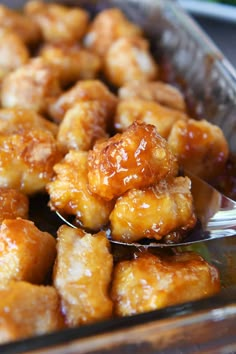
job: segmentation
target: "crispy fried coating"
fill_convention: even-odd
[[[0,285],[5,284],[12,280],[19,280],[28,281],[37,284],[43,283],[51,270],[56,256],[56,241],[49,233],[40,231],[31,221],[19,218],[15,219],[7,219],[2,222],[0,226],[0,242],[1,246],[0,253]]]
[[[174,123],[179,120],[187,120],[188,118],[187,114],[178,110],[172,109],[161,105],[156,102],[135,98],[121,101],[118,104],[116,113],[114,121],[114,125],[117,131],[122,132],[126,130],[135,120],[156,126],[158,132],[162,137],[167,138]]]
[[[50,42],[58,42],[62,41],[75,42],[82,38],[85,33],[86,32],[89,20],[89,16],[88,12],[83,9],[78,7],[74,8],[70,8],[59,4],[49,4],[39,0],[32,0],[27,2],[24,8],[25,13],[40,27],[44,40]]]
[[[67,110],[72,107],[76,103],[83,101],[98,101],[105,110],[107,118],[112,118],[116,108],[117,102],[117,98],[108,88],[105,84],[98,80],[82,80],[84,81],[79,81],[70,89],[64,93],[60,95],[58,99],[50,106],[50,114],[53,119],[57,122],[61,122]]]
[[[177,253],[179,254],[168,256],[156,256],[147,252],[145,253],[137,253],[133,260],[126,261],[122,261],[115,266],[112,288],[112,298],[114,302],[115,313],[120,316],[132,315],[153,310],[210,296],[216,293],[220,290],[220,281],[218,272],[216,268],[208,263],[198,254],[191,252]]]
[[[142,36],[142,32],[141,27],[139,27],[129,20],[121,10],[117,8],[109,8],[111,9],[106,9],[97,14],[95,18],[91,24],[89,29],[84,39],[84,45],[91,50],[101,56],[104,56],[109,48],[116,39],[123,37],[131,37]]]
[[[132,188],[142,188],[158,182],[162,179],[176,175],[178,168],[176,159],[170,150],[166,141],[159,135],[155,126],[142,123],[135,121],[123,134],[117,134],[106,141],[102,142],[98,142],[94,145],[93,150],[89,151],[88,158],[88,173],[89,187],[92,192],[108,200],[121,195],[128,190]]]
[[[197,121],[191,119],[187,121],[177,121],[173,126],[168,139],[169,146],[177,157],[180,165],[194,174],[204,179],[209,180],[220,174],[227,160],[229,153],[229,149],[228,144],[221,129],[217,126],[210,123],[205,120]]]
[[[54,164],[60,160],[62,156],[57,146],[56,140],[50,132],[37,129],[25,132],[21,134],[16,134],[6,135],[0,134],[0,187],[5,187],[17,189],[23,193],[29,195],[39,192],[44,191],[46,185],[51,179],[54,173],[53,168]]]
[[[64,225],[58,230],[57,249],[57,257],[54,270],[54,284],[58,291],[62,300],[62,310],[65,315],[67,325],[72,326],[90,323],[111,317],[112,314],[113,304],[109,296],[109,289],[113,267],[113,259],[110,250],[110,246],[105,233],[102,231],[94,235],[89,234],[80,229],[75,229]]]
[[[194,227],[196,221],[196,217],[194,213],[193,200],[191,193],[191,182],[189,178],[185,177],[177,177],[168,182],[162,181],[158,184],[142,189],[132,189],[127,192],[117,199],[116,203],[113,210],[110,215],[111,229],[112,239],[128,243],[134,242],[146,237],[152,239],[160,240],[165,236],[176,231],[186,231]]]
[[[71,149],[75,149],[87,151],[92,148],[94,144],[98,139],[107,137],[106,130],[106,112],[99,102],[95,101],[90,101],[86,102],[81,102],[74,105],[67,111],[59,127],[58,136],[58,143],[62,151],[67,152]]]
[[[61,92],[57,69],[41,58],[34,58],[24,65],[7,75],[3,81],[1,93],[1,103],[4,108],[10,108],[17,107],[36,110],[35,111],[43,114],[47,113],[48,105],[57,98]]]
[[[104,72],[106,77],[109,82],[118,87],[122,86],[128,82],[133,81],[148,81],[157,79],[159,70],[158,65],[153,58],[149,49],[149,45],[148,41],[142,38],[125,38],[125,37],[117,40],[111,45],[104,59]]]
[[[95,79],[101,69],[101,60],[98,55],[87,50],[83,48],[77,43],[61,43],[53,44],[47,43],[41,48],[40,52],[40,56],[42,57],[52,64],[56,66],[59,72],[59,78],[62,86],[66,86],[75,82],[80,79],[85,80],[91,79]]]
[[[63,214],[70,215],[75,215],[77,223],[90,230],[98,230],[103,226],[107,224],[111,210],[112,210],[114,203],[106,201],[96,195],[92,194],[88,188],[88,175],[87,160],[88,152],[72,150],[65,156],[65,159],[54,166],[54,168],[56,175],[53,181],[46,186],[50,197],[50,205],[52,209],[56,209]]]
[[[29,198],[20,192],[14,189],[8,188],[2,188],[1,186],[0,191],[0,223],[5,219],[15,219],[18,217],[25,219],[29,218],[28,217],[29,207]]]
[[[22,281],[9,283],[4,289],[0,289],[0,343],[4,343],[23,338],[49,333],[61,329],[65,326],[63,317],[60,311],[60,301],[56,289],[51,286],[45,286],[35,285]]]
[[[145,82],[140,85],[140,83],[135,81],[127,83],[118,90],[118,94],[120,99],[125,99],[138,98],[150,101],[154,101],[159,103],[164,106],[174,109],[182,111],[186,111],[186,106],[184,97],[178,89],[172,85],[165,83],[161,81]]]

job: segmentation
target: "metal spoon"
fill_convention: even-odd
[[[191,189],[193,197],[196,214],[199,221],[198,226],[193,229],[183,240],[177,243],[166,243],[158,241],[146,239],[143,241],[132,243],[128,243],[112,240],[109,230],[107,230],[107,236],[112,243],[129,246],[144,247],[170,247],[183,246],[214,239],[232,236],[236,236],[236,202],[225,196],[219,192],[214,188],[204,181],[188,172],[189,173],[185,173],[192,181]],[[76,228],[76,226],[71,223],[66,219],[56,210],[57,215],[67,224],[72,227]]]

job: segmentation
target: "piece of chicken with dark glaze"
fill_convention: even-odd
[[[14,189],[1,187],[0,190],[0,223],[5,219],[15,219],[19,217],[23,219],[27,219],[28,218],[29,208],[29,200],[27,196],[20,192]]]
[[[92,192],[108,200],[110,200],[121,195],[128,190],[132,188],[142,188],[158,182],[163,179],[171,177],[176,175],[178,170],[177,160],[169,148],[165,139],[159,135],[155,126],[137,122],[134,122],[124,133],[116,135],[103,142],[98,142],[94,145],[93,150],[89,150],[88,161],[88,173],[89,187]]]

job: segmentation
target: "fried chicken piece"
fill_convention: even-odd
[[[0,79],[2,80],[8,73],[25,64],[28,62],[30,55],[28,49],[20,37],[14,32],[8,29],[2,28],[0,24]]]
[[[94,145],[93,150],[89,151],[88,158],[88,173],[89,187],[92,192],[108,200],[121,195],[128,190],[132,188],[142,188],[158,182],[163,179],[176,175],[178,168],[176,159],[170,150],[166,141],[159,135],[155,126],[142,123],[135,121],[123,134],[117,134],[106,141],[102,142],[98,142]]]
[[[43,114],[47,114],[48,105],[58,97],[61,92],[59,82],[57,69],[41,58],[34,58],[24,65],[7,75],[3,81],[1,95],[1,103],[4,108],[10,108],[17,107],[35,110],[35,111]]]
[[[60,311],[60,301],[56,289],[51,286],[43,286],[35,285],[22,281],[9,283],[4,289],[0,289],[0,343],[4,343],[29,337],[49,333],[61,329],[65,326],[63,317]]]
[[[188,116],[184,112],[166,107],[161,105],[156,102],[135,98],[121,101],[118,105],[115,117],[114,125],[117,131],[122,132],[126,130],[135,120],[156,126],[158,132],[162,137],[167,138],[174,123],[179,120],[187,120]]]
[[[0,27],[2,28],[9,29],[15,32],[22,40],[22,41],[28,45],[35,44],[39,42],[41,38],[41,32],[39,26],[29,17],[23,13],[9,8],[1,4],[0,5]]]
[[[96,321],[108,318],[112,316],[113,303],[109,297],[109,289],[113,267],[113,259],[110,250],[110,245],[107,239],[104,230],[94,235],[89,234],[80,229],[75,229],[64,225],[58,230],[57,251],[57,257],[54,270],[54,284],[60,295],[62,303],[62,310],[65,315],[67,325],[71,327],[78,325],[92,323]]]
[[[58,210],[60,213],[68,215],[75,215],[77,224],[81,225],[86,228],[92,230],[98,230],[103,226],[107,224],[111,210],[112,210],[114,203],[106,201],[98,196],[91,193],[88,188],[88,177],[87,158],[88,154],[87,152],[72,150],[66,155],[64,160],[54,166],[54,168],[56,175],[53,181],[46,186],[50,197],[50,205],[53,210]]]
[[[17,189],[23,193],[29,195],[39,192],[44,191],[46,185],[51,179],[54,173],[53,168],[54,164],[62,158],[61,152],[59,150],[55,139],[51,133],[38,129],[37,130],[27,131],[21,134],[4,135],[0,133],[0,187],[5,187]]]
[[[0,254],[0,284],[3,285],[12,280],[19,280],[28,281],[37,284],[43,283],[51,270],[56,256],[56,241],[49,233],[40,231],[31,221],[18,218],[13,220],[5,219],[0,226],[0,241],[1,245]]]
[[[71,149],[75,149],[87,151],[92,148],[96,140],[107,137],[106,130],[106,113],[104,109],[99,102],[95,101],[90,101],[86,102],[81,102],[74,105],[67,111],[59,127],[58,136],[58,141],[61,151],[67,152]]]
[[[118,89],[118,95],[120,99],[124,100],[136,98],[143,99],[149,101],[154,101],[164,106],[174,109],[182,111],[186,111],[186,106],[184,97],[180,91],[172,85],[165,83],[161,81],[145,82],[140,85],[140,82],[133,81],[128,83]]]
[[[60,95],[58,99],[50,106],[50,114],[53,119],[57,122],[61,122],[67,110],[72,107],[76,103],[87,101],[98,101],[106,112],[106,115],[108,119],[112,118],[116,108],[117,102],[117,98],[108,88],[105,84],[98,80],[86,80],[77,82],[71,89]]]
[[[88,12],[83,9],[78,7],[74,8],[70,8],[59,4],[53,4],[45,3],[39,0],[32,0],[27,2],[24,8],[25,13],[32,18],[33,21],[40,27],[44,40],[50,42],[61,42],[59,41],[75,42],[81,39],[86,32],[89,20],[89,16]]]
[[[189,178],[185,177],[177,177],[168,182],[162,181],[158,184],[142,189],[132,189],[127,192],[117,199],[116,203],[113,210],[110,215],[111,229],[112,239],[123,242],[130,243],[134,242],[146,237],[152,239],[160,240],[165,236],[175,231],[182,233],[194,227],[196,221],[196,217],[194,213],[193,200],[191,193],[191,182]]]
[[[154,80],[158,77],[158,73],[159,69],[157,64],[151,54],[148,41],[142,38],[125,38],[125,37],[117,40],[111,45],[104,59],[104,72],[106,77],[109,82],[118,87],[122,86],[128,82],[133,81],[149,81]],[[142,82],[140,85],[142,86]]]
[[[198,121],[191,119],[187,121],[177,121],[173,126],[168,139],[169,146],[177,157],[180,165],[194,174],[204,179],[209,180],[220,174],[226,163],[229,153],[229,149],[228,144],[221,129],[217,126],[210,123],[205,120]]]
[[[126,316],[158,309],[173,305],[195,300],[210,296],[216,294],[220,289],[220,280],[218,272],[216,268],[208,263],[198,254],[191,252],[186,252],[168,256],[164,255],[160,256],[156,256],[148,252],[135,254],[134,260],[122,261],[115,266],[112,288],[112,298],[114,302],[115,313],[120,316]]]
[[[84,39],[84,45],[95,53],[101,56],[104,56],[109,48],[113,43],[116,39],[123,37],[131,37],[142,36],[142,29],[130,21],[120,9],[116,8],[109,8],[111,9],[106,9],[97,14],[95,18],[91,24],[89,29]]]
[[[29,218],[28,217],[29,207],[29,198],[20,192],[14,189],[8,188],[2,188],[1,186],[0,191],[0,223],[5,219],[15,219],[18,217],[25,219]]]
[[[47,43],[41,48],[40,52],[40,56],[47,60],[50,63],[56,66],[59,72],[59,78],[62,86],[66,86],[70,84],[74,83],[80,79],[85,80],[92,79],[96,78],[101,68],[101,62],[100,58],[96,54],[89,51],[83,48],[77,43],[71,43],[73,44],[65,43],[51,44]]]

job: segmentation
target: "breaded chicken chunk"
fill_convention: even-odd
[[[87,159],[88,153],[84,151],[71,150],[62,161],[55,165],[54,168],[56,175],[53,181],[46,186],[50,197],[50,205],[53,210],[57,210],[64,215],[75,215],[76,219],[76,223],[90,230],[98,230],[108,223],[109,216],[114,204],[115,203],[106,201],[90,192],[88,188],[88,174]]]
[[[106,128],[107,125],[106,112],[104,108],[99,102],[95,101],[90,101],[86,102],[81,102],[74,105],[67,111],[59,127],[58,136],[58,143],[62,151],[67,152],[71,149],[75,149],[87,151],[92,148],[94,144],[98,139],[107,137]]]
[[[60,43],[54,44],[46,43],[41,49],[39,55],[52,64],[56,66],[59,72],[59,79],[62,86],[66,86],[75,82],[80,79],[85,80],[92,79],[96,78],[101,68],[101,60],[98,55],[87,50],[83,48],[77,43]]]
[[[106,9],[97,14],[95,18],[91,24],[89,29],[84,39],[84,45],[91,50],[101,56],[104,56],[109,48],[113,43],[116,39],[123,37],[131,37],[142,36],[142,31],[140,27],[139,27],[129,20],[121,10],[117,8],[109,8],[111,9]]]
[[[189,178],[185,177],[177,177],[168,182],[162,181],[158,184],[142,189],[132,189],[127,192],[117,199],[116,203],[113,210],[110,215],[111,229],[111,236],[113,240],[129,243],[137,241],[143,238],[147,238],[159,240],[165,236],[174,232],[183,232],[193,228],[196,222],[196,217],[194,213],[193,200],[191,193],[191,182]]]
[[[204,179],[209,180],[220,174],[226,163],[229,153],[229,149],[228,144],[221,129],[217,126],[210,123],[205,120],[198,121],[191,119],[187,121],[179,120],[173,126],[168,139],[169,146],[177,157],[180,165],[194,174]]]
[[[218,272],[216,268],[208,263],[198,254],[191,252],[186,252],[168,256],[164,255],[160,256],[156,256],[147,252],[135,254],[134,260],[122,261],[115,266],[112,288],[112,298],[114,302],[115,313],[120,316],[126,316],[162,308],[173,305],[195,300],[213,295],[220,290],[220,280]]]
[[[15,219],[19,217],[23,219],[27,219],[28,218],[29,206],[29,198],[20,192],[14,189],[8,188],[2,188],[1,186],[0,191],[0,223],[5,219]]]
[[[46,61],[41,58],[34,58],[24,65],[7,75],[3,81],[1,93],[1,103],[4,108],[10,108],[17,107],[35,110],[35,111],[43,114],[47,114],[48,105],[58,97],[61,92],[57,69]]]
[[[178,110],[182,111],[186,111],[186,106],[184,97],[178,89],[172,85],[165,83],[161,81],[145,82],[140,85],[140,83],[136,81],[131,81],[133,82],[129,82],[120,88],[118,91],[119,98],[123,100],[134,98],[138,98],[150,101],[154,101],[159,103],[164,106]]]
[[[142,188],[158,182],[163,179],[176,175],[178,168],[176,159],[170,150],[166,141],[159,135],[155,126],[142,123],[135,121],[123,134],[117,134],[106,141],[102,142],[98,142],[94,145],[93,150],[89,151],[88,158],[88,173],[89,187],[92,192],[108,200],[119,196],[131,188]]]
[[[101,107],[105,109],[107,118],[112,118],[116,108],[117,102],[117,98],[108,88],[105,84],[98,80],[84,80],[82,81],[78,81],[72,88],[60,95],[56,101],[50,106],[50,114],[53,119],[57,122],[61,122],[67,110],[72,107],[76,103],[83,101],[98,101],[101,105]]]
[[[149,81],[157,79],[159,70],[158,65],[155,61],[149,49],[149,45],[148,41],[142,38],[125,38],[125,37],[117,40],[111,45],[104,59],[104,72],[106,77],[109,82],[118,87],[122,86],[128,82],[133,81]]]
[[[113,259],[110,250],[110,245],[107,239],[104,230],[94,235],[89,234],[80,229],[75,229],[64,225],[58,230],[57,249],[57,257],[54,270],[54,284],[60,295],[62,303],[62,310],[65,315],[67,325],[71,327],[78,325],[92,323],[96,321],[108,318],[112,316],[113,304],[109,296],[109,290],[113,265]]]
[[[78,7],[74,8],[70,8],[59,4],[51,4],[38,0],[32,0],[27,2],[24,8],[25,13],[40,27],[44,40],[50,42],[58,42],[62,41],[75,42],[82,38],[85,33],[86,32],[89,20],[89,16],[88,12],[83,9]]]
[[[60,301],[56,289],[51,286],[45,286],[35,285],[22,281],[9,283],[4,289],[0,289],[0,343],[4,343],[29,337],[48,333],[65,328],[64,319],[60,311]]]
[[[37,284],[43,283],[51,270],[56,256],[56,241],[49,233],[40,231],[31,221],[18,218],[13,220],[7,219],[2,222],[0,226],[0,242],[1,246],[0,253],[0,286],[12,280],[19,280],[28,281]]]
[[[37,192],[44,191],[46,185],[51,179],[54,173],[53,168],[54,164],[60,160],[62,156],[57,146],[56,140],[51,133],[52,132],[35,129],[31,131],[26,131],[21,134],[14,134],[8,135],[0,134],[0,187],[6,187],[16,189],[27,195],[31,195]]]
[[[126,130],[135,120],[156,126],[158,132],[162,137],[167,138],[174,123],[179,120],[186,120],[189,118],[185,113],[178,110],[162,106],[156,102],[135,98],[121,101],[120,102],[117,107],[115,118],[114,125],[117,131],[121,132]]]

